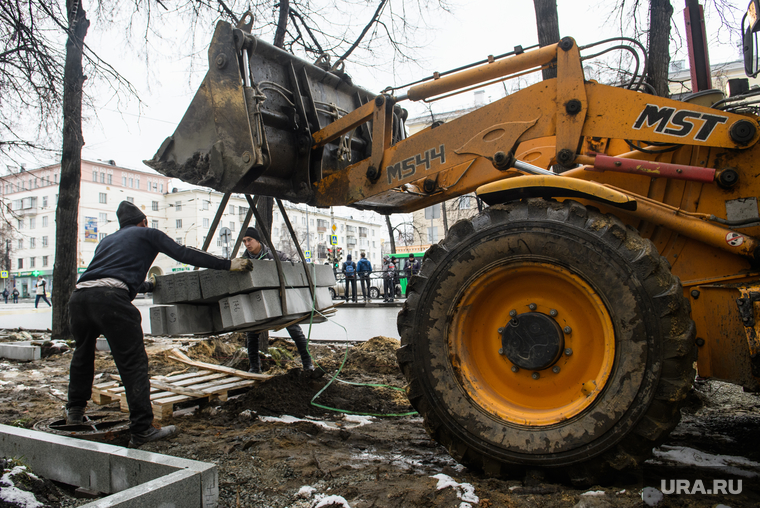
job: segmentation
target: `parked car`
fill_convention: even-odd
[[[384,282],[382,276],[382,272],[374,272],[370,274],[370,280],[369,299],[379,299],[383,297],[384,289]],[[337,282],[335,286],[328,288],[333,299],[345,299],[345,276],[341,273],[337,273],[336,278]],[[397,283],[395,287],[396,298],[401,297],[402,291],[400,285]],[[357,278],[357,292],[360,297],[363,297],[361,285],[361,281]]]

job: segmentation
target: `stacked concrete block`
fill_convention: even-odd
[[[151,329],[153,334],[171,334],[216,333],[237,330],[265,329],[269,326],[294,321],[311,313],[312,303],[318,310],[330,307],[332,303],[328,288],[336,283],[332,267],[325,265],[304,265],[299,263],[281,262],[286,286],[287,313],[283,315],[280,296],[280,283],[275,262],[270,260],[253,260],[253,270],[249,272],[232,272],[215,270],[185,271],[159,277],[154,292],[154,303],[167,305],[151,308]],[[316,298],[312,295],[305,270],[310,270],[312,280],[316,282]]]

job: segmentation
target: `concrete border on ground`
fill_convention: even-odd
[[[81,508],[143,508],[148,506],[216,508],[219,493],[217,465],[139,450],[126,448],[8,426],[0,424],[0,456],[20,458],[36,474],[49,479],[111,495],[81,506]]]

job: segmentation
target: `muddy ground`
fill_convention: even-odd
[[[645,467],[616,476],[607,484],[579,488],[551,481],[538,470],[513,478],[490,478],[455,463],[443,448],[428,438],[418,415],[361,417],[351,413],[404,415],[413,411],[401,388],[405,385],[395,361],[396,340],[380,337],[355,346],[312,344],[311,351],[323,371],[321,376],[302,373],[293,343],[280,339],[270,340],[270,356],[262,363],[273,378],[223,402],[189,406],[176,411],[174,421],[182,433],[172,440],[144,445],[145,450],[214,463],[219,466],[220,507],[289,507],[348,506],[355,508],[384,507],[633,507],[655,502],[659,494],[644,487],[661,489],[660,479],[699,479],[706,483],[721,478],[743,478],[741,495],[669,494],[655,505],[663,507],[714,507],[721,504],[735,508],[760,506],[760,396],[744,393],[739,387],[715,381],[698,382],[678,428]],[[62,416],[70,351],[28,363],[0,360],[0,423],[30,428],[38,421]],[[204,340],[146,338],[153,376],[171,374],[188,368],[166,355],[169,348],[178,347],[194,359],[248,369],[242,333]],[[56,484],[57,491],[42,500],[50,506],[76,506],[89,500],[73,500],[73,489]],[[97,382],[118,373],[108,353],[98,353],[96,363]],[[91,404],[90,411],[118,411],[118,404],[102,407]],[[314,396],[325,387],[342,364],[340,375],[313,401]],[[347,504],[325,504],[342,498]],[[729,460],[720,456],[744,457]],[[342,413],[324,407],[351,412]]]

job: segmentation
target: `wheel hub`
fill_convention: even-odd
[[[563,331],[559,324],[551,317],[539,312],[528,312],[514,316],[502,330],[502,347],[503,353],[516,367],[535,371],[549,368],[559,359],[564,349],[564,336]]]

